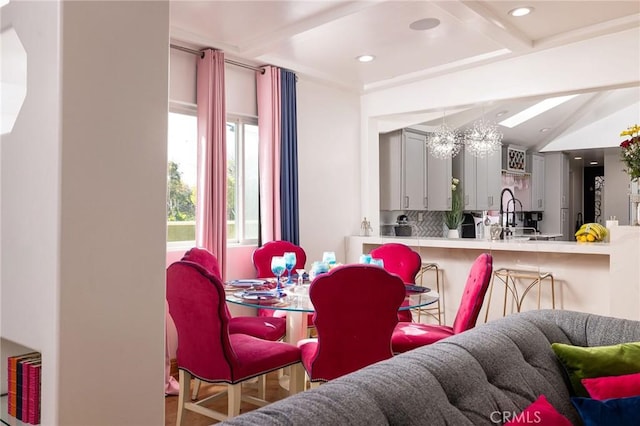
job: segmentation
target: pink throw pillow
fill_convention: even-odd
[[[540,395],[537,400],[524,409],[522,413],[513,416],[513,418],[504,426],[521,425],[534,425],[557,426],[572,426],[571,422],[564,416],[557,411],[548,401],[544,395]]]
[[[640,396],[640,373],[633,373],[624,375],[599,377],[595,378],[586,378],[582,379],[582,384],[588,392],[591,398],[598,400],[603,400],[613,398],[620,398],[636,396]]]

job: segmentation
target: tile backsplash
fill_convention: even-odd
[[[412,227],[412,237],[443,237],[444,233],[444,212],[438,211],[380,211],[380,222],[381,224],[380,235],[385,236],[395,236],[394,228],[398,216],[404,214],[408,217],[409,223]],[[418,220],[420,215],[422,220]]]

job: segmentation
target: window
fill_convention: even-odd
[[[258,239],[258,131],[257,120],[243,117],[237,117],[229,116],[227,122],[227,207],[227,237],[229,242],[242,243],[255,243]]]
[[[184,113],[170,112],[168,122],[168,153],[167,186],[167,216],[168,222],[167,241],[169,247],[177,248],[180,246],[195,245],[195,208],[196,204],[197,122],[195,111]]]
[[[168,248],[180,248],[195,245],[195,215],[197,187],[197,120],[195,110],[181,108],[179,112],[170,112],[168,124],[168,168],[167,209],[168,231],[167,238]],[[245,244],[256,243],[258,238],[258,132],[257,119],[252,118],[229,116],[227,122],[227,243]]]

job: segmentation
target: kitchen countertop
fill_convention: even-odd
[[[371,236],[367,237],[353,236],[349,239],[356,244],[382,244],[388,242],[396,242],[415,247],[432,247],[486,250],[507,251],[563,253],[605,255],[610,255],[610,243],[600,242],[586,243],[571,241],[564,241],[526,240],[515,238],[511,240],[491,240],[468,238],[457,238],[453,239],[445,238],[404,237],[386,236]]]

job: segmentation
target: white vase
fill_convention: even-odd
[[[459,238],[459,231],[456,229],[449,229],[447,233],[447,238]]]

